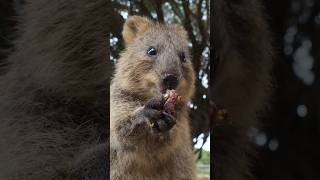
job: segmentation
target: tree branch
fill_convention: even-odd
[[[171,5],[172,9],[177,16],[178,16],[180,20],[185,19],[183,18],[184,16],[179,7],[181,6],[174,1],[176,0],[168,0],[169,4]]]
[[[152,19],[154,19],[151,14],[151,13],[147,7],[146,6],[144,2],[144,1],[139,2],[141,1],[134,1],[136,2],[136,6],[137,4],[140,8],[139,9],[141,10],[141,14],[148,17]]]
[[[164,17],[162,9],[163,0],[153,0],[153,1],[156,6],[155,8],[158,20],[158,21],[163,22],[164,22]]]
[[[191,19],[190,18],[191,12],[189,8],[189,1],[182,1],[182,3],[184,11],[185,16],[184,25],[188,33],[188,35],[193,46],[193,49],[195,49],[197,45],[197,42],[195,36],[193,32],[193,28],[191,23]]]

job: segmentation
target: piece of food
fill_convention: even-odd
[[[165,99],[164,108],[163,108],[165,112],[172,114],[175,112],[175,106],[179,100],[180,102],[181,100],[181,96],[177,94],[175,90],[168,90],[164,96]]]

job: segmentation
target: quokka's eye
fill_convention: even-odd
[[[149,56],[155,56],[157,54],[157,50],[153,47],[149,47],[151,48],[148,48],[147,53]]]
[[[179,52],[179,57],[181,61],[181,62],[185,63],[186,62],[186,58],[185,53],[181,52],[180,54]]]

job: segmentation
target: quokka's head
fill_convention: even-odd
[[[133,93],[138,94],[144,97],[150,97],[163,94],[169,89],[174,89],[182,96],[184,100],[189,100],[193,93],[195,77],[188,46],[188,40],[187,33],[183,27],[179,25],[166,25],[151,21],[147,18],[138,16],[130,16],[124,25],[122,34],[126,47],[116,66],[116,77],[120,78],[121,84],[125,88],[129,90]]]

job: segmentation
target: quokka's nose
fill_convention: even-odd
[[[172,74],[166,74],[163,79],[163,84],[165,85],[167,89],[172,90],[170,89],[175,89],[177,86],[179,82],[179,81],[176,75]]]

